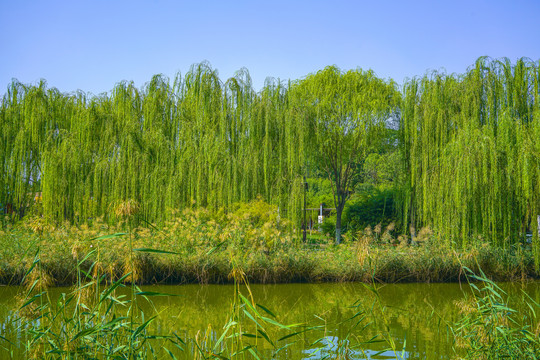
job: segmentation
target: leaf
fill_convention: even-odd
[[[133,249],[133,251],[149,253],[166,254],[181,255],[180,253],[176,252],[169,251],[156,249],[148,248],[135,248],[137,249]]]
[[[257,331],[271,344],[274,348],[275,346],[273,342],[272,342],[266,332],[262,329],[257,329]]]
[[[256,359],[260,360],[260,358],[255,351],[254,348],[250,346],[250,347],[247,348],[247,349],[252,355]],[[244,351],[243,349],[242,351]]]
[[[179,294],[173,294],[157,292],[147,291],[140,291],[136,293],[135,294],[135,295],[144,296],[173,296],[171,297],[179,296],[183,296]]]
[[[278,342],[293,337],[302,333],[306,332],[308,330],[303,330],[301,331],[296,332],[289,334],[288,334],[282,337],[277,340]]]
[[[126,274],[119,279],[104,292],[100,298],[99,303],[101,303],[117,288],[123,286],[122,282],[128,277],[131,275],[131,272],[130,272]]]
[[[153,316],[138,327],[132,335],[131,338],[134,339],[153,321],[156,317],[157,316]]]
[[[14,345],[11,341],[4,337],[5,336],[0,335],[0,339],[5,341],[12,345]]]
[[[104,240],[112,238],[114,238],[124,236],[129,234],[127,233],[117,233],[113,234],[105,235],[102,236],[90,239],[87,241],[100,240]]]
[[[243,309],[242,309],[245,315],[249,318],[259,327],[263,328],[263,326],[257,322],[257,321],[245,308]]]
[[[86,255],[83,259],[78,262],[77,267],[80,268],[83,263],[92,255],[96,252],[97,252],[97,249],[93,249],[95,250],[92,250],[86,254]]]
[[[226,239],[225,241],[223,241],[211,249],[206,253],[206,255],[210,255],[217,250],[224,244],[226,243]]]
[[[260,308],[264,311],[270,315],[275,318],[276,316],[268,309],[262,305],[258,304],[255,305]]]
[[[244,337],[253,338],[259,338],[262,337],[254,334],[248,333],[247,333],[244,333],[240,334]]]
[[[177,359],[171,351],[166,348],[167,347],[162,346],[163,349],[169,354],[172,359],[177,360]]]

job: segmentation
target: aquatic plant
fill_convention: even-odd
[[[221,330],[203,329],[193,338],[182,338],[175,332],[159,333],[153,324],[160,316],[150,300],[154,297],[165,297],[174,295],[151,291],[143,291],[135,283],[138,279],[129,271],[113,282],[106,283],[107,274],[102,271],[100,246],[94,246],[86,255],[78,248],[73,250],[76,265],[77,281],[73,289],[55,299],[50,297],[47,288],[49,281],[43,267],[41,250],[37,249],[33,261],[24,276],[25,290],[21,296],[14,320],[21,338],[14,341],[4,337],[0,338],[2,347],[12,354],[20,355],[22,350],[26,358],[53,359],[77,358],[156,359],[166,356],[173,358],[183,357],[184,353],[197,359],[211,359],[280,358],[295,341],[306,341],[299,336],[309,332],[326,334],[326,326],[303,324],[282,325],[271,310],[256,302],[244,272],[237,265],[234,257],[229,260],[234,264],[229,276],[234,282],[234,297],[227,322]],[[378,340],[372,337],[364,341],[358,335],[371,324],[367,321],[368,313],[358,304],[354,304],[355,312],[353,316],[344,320],[350,327],[345,337],[339,341],[336,348],[325,343],[325,335],[307,346],[313,350],[312,355],[320,352],[326,356],[348,357],[352,352],[363,353],[362,347]],[[132,259],[136,253],[152,254],[158,256],[177,256],[182,254],[176,252],[153,248],[134,248],[130,233],[117,233],[91,239],[92,243],[123,242],[127,246],[128,258]],[[145,312],[139,304],[147,301],[153,311]],[[207,255],[219,249],[219,245],[210,250]],[[90,266],[85,266],[86,261],[91,261]],[[17,349],[22,344],[24,349]]]
[[[470,269],[466,268],[470,282],[471,290],[470,296],[458,303],[462,317],[460,321],[455,324],[452,330],[455,336],[457,346],[466,349],[466,359],[538,359],[540,355],[540,349],[539,330],[536,312],[540,309],[540,305],[524,292],[523,297],[526,304],[525,310],[521,313],[510,307],[508,295],[496,284],[487,278],[481,269],[479,275],[475,275]]]

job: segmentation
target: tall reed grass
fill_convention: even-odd
[[[527,243],[513,245],[506,248],[497,247],[478,239],[471,239],[468,249],[457,250],[443,242],[428,228],[421,229],[412,244],[411,238],[397,233],[392,224],[384,228],[379,226],[344,235],[344,243],[336,247],[329,238],[321,238],[315,243],[303,243],[300,237],[287,230],[288,225],[284,219],[277,220],[277,213],[258,205],[263,211],[250,213],[242,209],[237,213],[213,213],[207,210],[184,210],[159,229],[154,226],[138,227],[124,222],[114,227],[95,219],[92,226],[65,224],[55,227],[32,220],[22,226],[0,229],[0,284],[21,284],[38,246],[42,255],[41,265],[50,282],[56,285],[71,285],[77,283],[77,264],[88,251],[95,250],[99,257],[95,264],[87,258],[80,265],[84,271],[99,271],[105,282],[114,282],[126,274],[137,284],[164,283],[170,284],[187,283],[233,283],[228,276],[235,267],[242,270],[250,282],[261,283],[338,281],[361,281],[369,283],[373,277],[381,282],[444,282],[465,280],[464,266],[477,271],[481,268],[492,280],[524,280],[538,277],[531,248]],[[113,237],[100,240],[92,240],[105,234],[130,233],[127,242]],[[159,254],[136,250],[154,248],[157,243],[166,253]]]
[[[128,359],[192,358],[201,359],[255,359],[288,358],[288,349],[295,344],[306,349],[312,358],[330,358],[347,359],[367,357],[374,355],[366,351],[373,342],[383,342],[389,348],[383,353],[399,359],[406,357],[405,345],[400,349],[393,338],[386,309],[380,297],[376,277],[379,264],[374,256],[380,249],[372,246],[368,252],[355,252],[357,264],[362,257],[373,275],[367,288],[375,297],[371,307],[355,303],[353,314],[340,322],[347,329],[338,337],[327,335],[327,323],[314,324],[302,323],[284,325],[272,311],[256,301],[250,289],[248,276],[230,250],[223,250],[224,244],[219,243],[208,251],[207,255],[222,251],[229,255],[232,269],[228,274],[228,280],[234,283],[234,300],[228,312],[228,320],[221,330],[210,327],[201,329],[192,339],[173,331],[162,333],[152,324],[161,316],[156,310],[144,311],[141,302],[147,302],[152,310],[152,298],[173,295],[157,292],[141,290],[137,282],[142,279],[124,267],[117,277],[110,277],[103,263],[104,248],[98,245],[113,242],[124,243],[127,259],[135,259],[141,255],[159,258],[182,257],[181,253],[163,249],[136,246],[135,237],[126,232],[100,236],[86,241],[92,245],[76,254],[76,282],[72,290],[56,298],[50,298],[47,289],[52,283],[42,248],[38,246],[22,279],[26,290],[20,297],[15,323],[21,339],[0,339],[3,348],[14,358],[23,354],[27,358],[52,359],[103,358]],[[534,359],[539,357],[538,324],[535,314],[540,305],[528,297],[529,311],[520,315],[510,307],[503,291],[480,270],[477,277],[468,267],[460,264],[474,291],[468,301],[459,302],[464,318],[450,328],[456,340],[456,355],[465,352],[466,358],[513,358]],[[389,239],[380,228],[363,232],[365,239],[350,246],[371,246],[370,241],[385,241]],[[361,333],[375,322],[381,324],[379,336],[365,338]],[[305,333],[318,334],[317,341],[305,343]],[[477,269],[481,263],[480,249],[474,258]],[[426,239],[422,247],[429,248],[430,239]],[[409,248],[405,243],[401,243],[401,250]],[[456,258],[457,264],[468,258]],[[329,239],[329,248],[334,241]]]
[[[157,311],[145,312],[139,303],[144,301],[152,305],[152,298],[158,296],[174,296],[166,293],[141,290],[136,283],[137,277],[131,272],[126,272],[112,282],[100,264],[102,253],[100,247],[91,248],[88,252],[77,257],[76,269],[77,281],[70,292],[63,293],[57,298],[50,298],[47,290],[50,285],[50,280],[43,266],[43,253],[38,246],[31,264],[21,280],[25,285],[25,291],[20,297],[15,320],[20,339],[9,339],[2,337],[2,347],[16,357],[22,355],[29,359],[142,359],[181,358],[186,356],[197,359],[261,359],[288,358],[287,351],[294,343],[303,341],[301,335],[309,332],[322,334],[321,338],[304,346],[313,349],[310,356],[320,353],[326,357],[348,358],[352,352],[363,352],[362,347],[376,341],[386,340],[393,347],[391,337],[387,336],[380,340],[372,338],[360,342],[359,333],[369,325],[369,313],[357,304],[355,314],[342,322],[351,324],[346,336],[330,347],[327,342],[326,327],[302,323],[285,325],[278,321],[276,315],[262,304],[258,304],[253,296],[245,273],[234,265],[228,277],[234,282],[234,300],[229,313],[229,319],[220,332],[211,328],[203,329],[192,339],[183,338],[176,332],[158,333],[152,324],[160,316]],[[179,256],[171,251],[152,248],[136,248],[132,246],[129,233],[117,233],[92,239],[94,244],[109,241],[125,242],[130,259],[138,253],[151,254],[158,256]],[[88,261],[91,266],[84,266]],[[376,288],[369,288],[376,293]]]
[[[508,295],[495,283],[488,279],[481,269],[477,276],[472,270],[465,268],[469,280],[475,282],[470,282],[471,292],[468,297],[458,303],[462,319],[454,325],[453,330],[457,346],[466,350],[466,359],[540,359],[540,323],[537,317],[537,313],[540,308],[540,304],[533,299],[524,291],[523,296],[525,304],[524,311],[519,312],[511,307]]]

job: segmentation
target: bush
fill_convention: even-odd
[[[360,189],[360,196],[344,209],[343,222],[345,231],[351,230],[356,231],[362,230],[369,226],[373,227],[380,223],[383,228],[396,221],[395,216],[395,191],[392,189],[379,189],[371,186]]]

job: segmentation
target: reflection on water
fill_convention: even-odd
[[[251,291],[256,302],[263,305],[274,313],[278,321],[285,324],[302,323],[308,326],[320,326],[319,330],[302,333],[296,337],[296,342],[281,352],[279,358],[312,359],[322,359],[329,355],[340,353],[352,359],[449,359],[456,357],[448,324],[458,320],[458,310],[454,301],[464,298],[463,291],[468,291],[468,286],[457,284],[396,284],[381,286],[380,291],[384,313],[382,313],[373,293],[361,284],[352,283],[338,284],[312,284],[251,285]],[[143,290],[173,294],[178,296],[153,298],[153,307],[145,301],[138,302],[145,312],[151,313],[154,306],[159,315],[153,330],[157,333],[167,334],[173,331],[187,339],[196,337],[198,333],[206,333],[215,343],[223,331],[223,326],[231,317],[234,290],[232,285],[181,285],[177,286],[145,286]],[[16,295],[22,290],[17,287],[0,287],[0,335],[7,337],[21,345],[24,340],[23,331],[18,331],[12,313]],[[525,290],[536,301],[540,300],[540,283],[501,284],[517,305],[524,297],[521,290]],[[50,298],[55,299],[62,293],[70,292],[69,288],[54,288],[49,291]],[[178,357],[191,358],[194,344],[188,341],[187,351]],[[261,340],[258,344],[269,356],[273,348],[266,342]],[[269,330],[269,335],[276,339],[284,335],[278,330]],[[388,348],[390,337],[395,344],[395,352]],[[0,359],[8,358],[8,354],[0,348]]]
[[[350,359],[410,359],[409,355],[405,350],[399,351],[383,350],[377,351],[362,347],[361,344],[351,344],[351,340],[342,340],[335,336],[326,336],[320,339],[319,343],[321,347],[303,350],[303,359],[310,360],[335,358],[336,354],[344,355],[343,358]],[[340,347],[344,347],[347,349],[344,351],[340,351]]]

